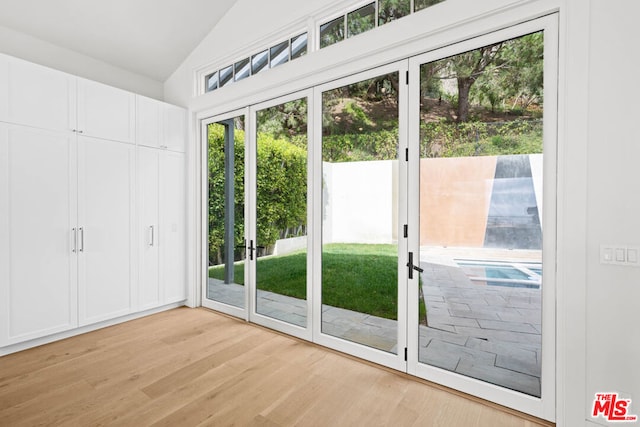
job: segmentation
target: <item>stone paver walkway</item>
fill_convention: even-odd
[[[428,326],[419,326],[419,361],[424,363],[534,396],[540,396],[541,350],[541,289],[495,286],[474,283],[450,260],[440,260],[435,257],[421,256],[423,292],[428,314]],[[395,321],[330,306],[323,306],[322,329],[325,333],[386,351],[397,352],[397,326]],[[306,301],[258,290],[258,313],[301,326],[306,326]],[[241,307],[244,303],[244,286],[228,285],[209,279],[209,296],[218,301]]]

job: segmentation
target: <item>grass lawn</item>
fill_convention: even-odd
[[[322,263],[322,303],[376,316],[395,320],[397,316],[397,247],[392,245],[346,244],[328,244],[323,246]],[[298,252],[290,254],[257,259],[257,288],[263,290],[306,300],[306,252]],[[244,284],[243,276],[244,264],[238,262],[235,266],[236,283]],[[222,280],[225,268],[218,266],[209,269],[209,276]],[[421,301],[421,317],[425,311]]]

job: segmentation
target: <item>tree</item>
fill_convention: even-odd
[[[468,122],[471,101],[475,100],[482,104],[486,100],[494,110],[500,102],[504,104],[508,99],[513,103],[512,108],[521,104],[524,108],[541,99],[543,90],[543,32],[538,32],[514,39],[494,44],[427,64],[421,67],[423,92],[429,87],[436,87],[432,80],[441,80],[456,79],[457,89],[456,122]]]
[[[457,80],[458,96],[457,122],[466,122],[469,117],[470,92],[473,85],[476,81],[493,62],[498,56],[504,44],[502,42],[457,55],[451,58],[449,64]]]

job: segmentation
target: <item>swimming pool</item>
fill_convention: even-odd
[[[522,288],[539,289],[541,285],[542,273],[542,267],[541,263],[532,263],[528,262],[520,263],[489,261],[461,260],[456,259],[456,262],[469,278],[473,282],[477,284],[485,284],[491,286],[496,286]]]

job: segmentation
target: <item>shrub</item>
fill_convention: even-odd
[[[257,245],[266,246],[268,253],[278,238],[285,236],[287,230],[306,225],[307,161],[306,149],[264,133],[258,135],[257,164]],[[221,264],[224,254],[224,221],[225,217],[224,196],[225,169],[224,158],[224,125],[214,124],[209,126],[208,140],[209,150],[209,256],[212,264]],[[235,183],[234,205],[235,217],[234,232],[235,260],[242,259],[244,255],[244,169],[245,155],[244,144],[245,136],[244,131],[235,129],[234,134],[234,156],[235,164],[234,177]]]
[[[456,123],[444,120],[424,123],[421,126],[421,157],[447,157],[493,155],[508,155],[542,153],[543,147],[542,120],[518,120],[497,123],[474,121]]]

